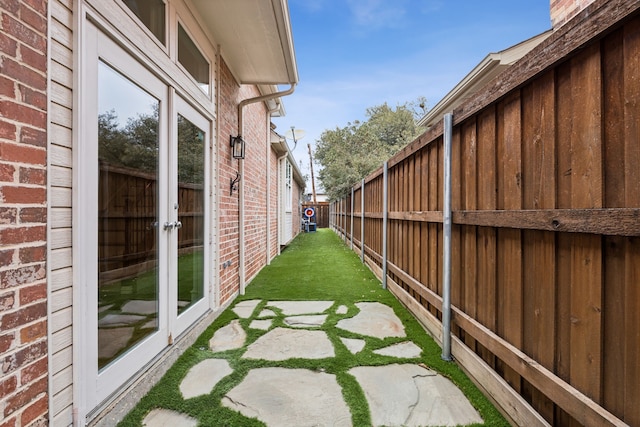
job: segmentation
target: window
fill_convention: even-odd
[[[205,93],[209,94],[209,86],[210,82],[209,69],[209,64],[196,45],[184,29],[181,24],[178,24],[178,61],[196,81],[200,87]]]
[[[292,208],[292,195],[293,197],[292,188],[292,167],[288,160],[285,163],[285,206],[287,212],[291,212]]]
[[[166,7],[163,0],[124,0],[124,3],[140,20],[164,46],[166,42],[165,33],[166,22],[165,17],[165,11]]]

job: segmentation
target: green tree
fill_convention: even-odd
[[[422,107],[424,103],[423,98],[413,103],[407,103],[398,106],[394,109],[385,104],[368,108],[366,112],[367,121],[362,122],[356,121],[344,127],[331,130],[325,130],[317,142],[315,153],[315,158],[322,167],[318,174],[318,178],[331,200],[337,200],[347,195],[353,185],[377,168],[386,160],[414,139],[424,131],[416,125],[417,118],[425,112],[415,110],[414,105],[418,104]]]
[[[115,110],[106,111],[98,116],[99,149],[99,159],[107,164],[122,167],[127,167],[143,171],[156,172],[158,161],[158,112],[156,107],[153,114],[140,114],[135,118],[129,118],[125,126],[121,125]]]

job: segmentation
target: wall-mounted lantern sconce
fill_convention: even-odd
[[[230,145],[232,148],[232,155],[234,159],[245,159],[245,142],[240,135],[236,136],[238,137],[230,136]]]
[[[241,176],[237,171],[236,176],[236,178],[235,179],[231,178],[230,181],[230,196],[232,196],[235,189],[236,192],[238,189],[238,184],[240,180]]]

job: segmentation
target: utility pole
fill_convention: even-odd
[[[310,158],[310,167],[311,177],[312,191],[313,201],[314,205],[317,204],[317,200],[316,196],[315,185],[313,167],[313,161],[311,147],[310,142],[308,145],[309,156]]]

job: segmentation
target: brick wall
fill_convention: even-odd
[[[229,143],[229,136],[238,134],[237,106],[240,101],[261,95],[256,87],[249,85],[238,85],[224,61],[221,65],[220,114],[220,127],[218,135],[219,151],[218,155],[220,204],[219,216],[220,264],[220,303],[227,302],[239,289],[238,264],[238,241],[239,235],[238,210],[239,194],[236,190],[232,196],[229,190],[230,179],[235,178],[239,166],[237,160],[232,159]],[[267,210],[266,190],[267,186],[267,168],[270,163],[266,157],[268,140],[267,125],[267,111],[264,103],[248,104],[244,109],[243,137],[246,141],[243,182],[245,194],[245,279],[250,280],[266,263],[267,248],[266,244]],[[272,239],[275,239],[276,228],[271,228]],[[276,197],[272,192],[272,199]]]
[[[46,165],[47,149],[47,0],[30,0],[20,1],[0,0],[0,369],[0,427],[46,426],[48,417],[47,306],[46,258],[47,184]]]
[[[268,159],[266,153],[270,135],[267,131],[267,123],[266,119],[267,111],[264,103],[253,103],[244,108],[244,135],[246,142],[246,157],[244,161],[245,211],[245,275],[247,282],[257,274],[260,269],[266,265],[267,192],[267,175]],[[254,96],[260,94],[256,91]]]
[[[552,25],[554,29],[558,28],[589,5],[596,0],[550,0],[550,13]]]
[[[240,98],[240,88],[223,60],[221,65],[220,104],[220,118],[218,136],[218,150],[219,186],[218,190],[220,195],[219,218],[219,267],[220,303],[223,304],[239,290],[238,265],[238,239],[239,235],[238,220],[238,191],[230,196],[229,187],[230,179],[235,178],[238,167],[238,162],[232,159],[229,144],[229,135],[236,135],[238,123],[237,112],[237,104]]]

